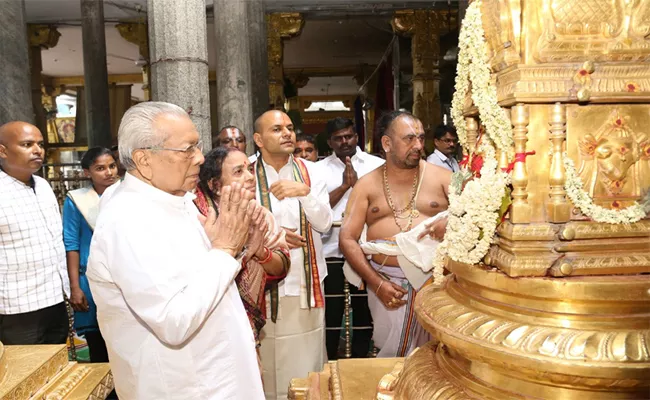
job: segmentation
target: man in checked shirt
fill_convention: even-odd
[[[33,344],[62,344],[66,342],[68,331],[68,318],[63,294],[69,295],[69,281],[66,266],[65,250],[62,238],[62,222],[57,200],[47,181],[33,174],[41,168],[44,158],[43,137],[38,128],[25,122],[15,121],[0,126],[0,340],[6,345]]]

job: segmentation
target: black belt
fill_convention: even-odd
[[[328,257],[327,259],[326,257],[326,262],[340,262],[344,263],[346,260],[344,258],[334,257]]]

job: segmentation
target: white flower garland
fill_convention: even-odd
[[[491,84],[491,73],[489,65],[487,45],[484,36],[481,15],[481,1],[474,1],[468,7],[461,28],[459,39],[459,49],[455,91],[452,101],[451,115],[458,133],[459,141],[463,147],[468,148],[467,137],[463,114],[464,104],[471,82],[472,88],[471,95],[473,102],[479,109],[482,124],[485,126],[487,135],[499,149],[506,150],[512,157],[513,138],[511,122],[505,110],[498,105],[496,88]]]
[[[611,210],[594,204],[593,200],[588,193],[583,190],[584,185],[575,167],[573,160],[565,153],[563,153],[563,161],[566,172],[565,188],[567,195],[576,207],[580,209],[582,213],[594,221],[604,223],[614,224],[633,223],[645,218],[646,214],[643,206],[637,203],[622,210]]]
[[[455,92],[452,102],[451,114],[458,133],[460,143],[467,149],[468,146],[463,114],[464,103],[471,81],[473,102],[477,106],[488,136],[482,140],[478,150],[482,153],[483,161],[479,177],[468,181],[460,194],[456,184],[449,194],[449,214],[446,233],[442,243],[437,247],[432,265],[433,269],[434,284],[440,285],[443,281],[444,266],[448,257],[458,262],[473,264],[479,263],[487,253],[493,240],[498,223],[499,211],[509,178],[508,174],[499,170],[494,143],[501,149],[511,150],[513,144],[511,123],[505,111],[498,105],[495,88],[491,86],[486,44],[481,20],[480,1],[474,1],[469,6],[462,24],[459,41],[459,50]],[[467,171],[462,171],[463,177],[467,178]]]
[[[446,233],[443,240],[436,249],[432,263],[434,284],[441,285],[444,279],[444,267],[448,258],[458,262],[473,264],[479,263],[487,253],[495,235],[501,206],[510,177],[499,169],[494,144],[500,149],[505,149],[512,159],[513,138],[512,125],[505,110],[498,105],[496,88],[491,84],[491,74],[481,15],[481,0],[476,0],[469,5],[460,30],[458,62],[454,96],[452,100],[451,115],[458,134],[460,145],[469,150],[463,112],[471,81],[472,88],[471,99],[477,107],[488,136],[481,140],[478,151],[484,159],[479,178],[468,181],[461,193],[462,183],[467,179],[468,171],[462,171],[455,176],[449,195],[449,214]],[[572,160],[564,153],[564,163],[567,173],[565,188],[570,199],[586,215],[597,222],[618,223],[635,222],[645,217],[644,208],[637,204],[620,211],[606,209],[596,205],[584,190]]]

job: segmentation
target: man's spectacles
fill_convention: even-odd
[[[141,148],[145,150],[172,151],[184,154],[187,159],[191,158],[195,155],[197,151],[202,153],[203,149],[203,142],[199,141],[197,144],[191,145],[183,149],[173,148],[168,148],[156,146]]]

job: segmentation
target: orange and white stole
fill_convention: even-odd
[[[300,228],[300,235],[306,239],[306,246],[302,247],[303,255],[303,270],[304,270],[307,295],[307,303],[309,308],[311,308],[311,298],[313,292],[314,302],[314,307],[319,308],[324,307],[324,299],[322,293],[312,230],[311,225],[307,219],[303,209],[299,204]],[[255,166],[257,182],[261,205],[272,212],[269,187],[263,163],[259,157]],[[294,180],[305,184],[311,187],[310,177],[306,166],[302,160],[290,156],[290,162],[292,165]],[[272,321],[276,322],[278,307],[278,285],[275,281],[270,288],[271,299],[270,304]]]

